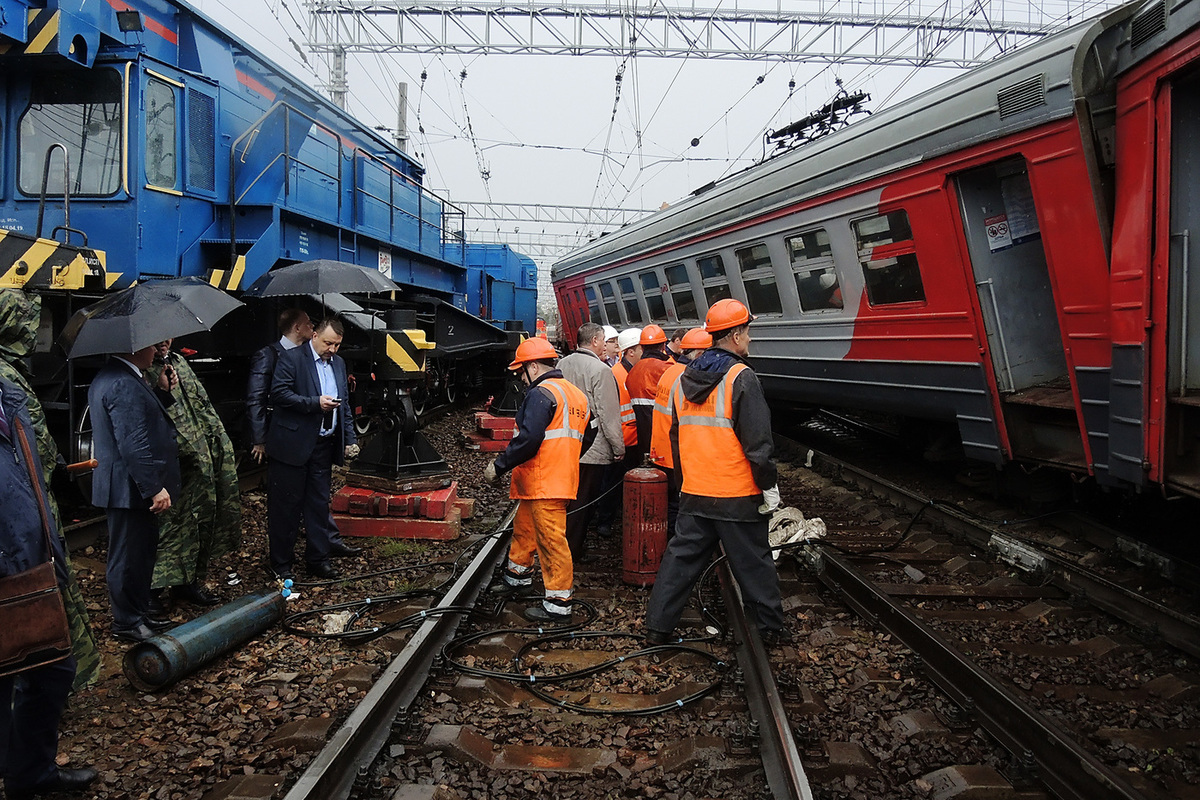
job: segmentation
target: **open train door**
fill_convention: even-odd
[[[1200,73],[1195,70],[1164,85],[1159,101],[1160,131],[1164,130],[1161,114],[1170,113],[1169,136],[1159,136],[1159,173],[1170,185],[1160,187],[1160,199],[1169,203],[1169,230],[1164,229],[1159,219],[1157,253],[1166,253],[1165,265],[1159,255],[1152,292],[1166,286],[1166,297],[1152,300],[1155,313],[1165,308],[1166,327],[1165,340],[1165,386],[1155,387],[1155,393],[1164,392],[1162,442],[1163,483],[1193,494],[1200,492],[1200,282],[1196,266],[1200,263],[1200,132]],[[1161,360],[1153,359],[1152,364],[1162,364]]]
[[[1010,158],[956,175],[955,181],[974,281],[994,375],[1003,403],[1003,412],[1014,457],[1072,465],[1085,470],[1088,462],[1075,407],[1037,211],[1026,164],[1023,158]]]

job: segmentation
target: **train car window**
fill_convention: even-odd
[[[597,300],[595,289],[589,286],[584,288],[584,293],[587,303],[590,321],[598,322],[602,319],[600,311],[600,306]]]
[[[719,254],[708,256],[697,259],[697,265],[700,271],[706,300],[709,306],[721,299],[730,298],[732,294],[726,276],[724,264]]]
[[[657,274],[653,272],[639,274],[649,314],[650,320],[667,320],[667,312],[663,294]]]
[[[802,312],[811,312],[843,308],[843,300],[838,277],[833,264],[831,244],[826,229],[816,229],[788,238],[786,243],[795,279]]]
[[[145,170],[147,183],[153,187],[175,188],[177,176],[177,158],[176,135],[177,106],[175,88],[165,82],[152,78],[147,81],[145,92],[146,115],[145,138]]]
[[[639,323],[643,321],[640,307],[632,278],[627,277],[618,279],[618,285],[620,289],[627,320],[631,323]]]
[[[697,307],[685,264],[678,264],[666,268],[664,272],[675,310],[676,320],[698,319]]]
[[[188,128],[187,153],[187,180],[190,188],[211,192],[215,190],[215,99],[190,89],[187,102]]]
[[[121,111],[121,77],[115,70],[98,68],[93,70],[67,73],[48,72],[35,75],[32,82],[30,104],[19,120],[19,189],[28,196],[40,194],[45,155],[50,145],[57,142],[65,145],[70,155],[70,193],[74,196],[86,195],[101,196],[114,194],[121,185],[121,139],[123,127]],[[63,190],[61,169],[51,169],[47,192],[61,194]]]
[[[868,302],[872,305],[881,305],[925,301],[925,296],[911,230],[906,211],[898,210],[852,223],[856,238],[859,257],[864,273]]]
[[[757,314],[782,314],[782,306],[769,252],[766,245],[760,243],[747,248],[740,249],[735,252],[743,278],[743,282],[749,306]]]
[[[607,317],[608,324],[621,325],[621,319],[618,306],[615,297],[615,293],[611,282],[600,283],[601,293],[604,299],[604,310]]]

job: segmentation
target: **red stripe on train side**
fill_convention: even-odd
[[[277,94],[255,78],[241,70],[235,70],[238,82],[267,99],[269,101],[274,101]]]
[[[174,45],[178,46],[178,35],[176,31],[169,28],[153,18],[140,9],[135,8],[119,0],[105,0],[114,10],[119,11],[136,10],[141,14],[145,28],[158,35],[167,41]]]

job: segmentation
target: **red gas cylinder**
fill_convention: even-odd
[[[664,472],[651,468],[636,468],[627,472],[624,478],[623,541],[623,582],[637,586],[653,585],[667,544],[667,478]]]

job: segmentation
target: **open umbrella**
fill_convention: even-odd
[[[68,322],[59,338],[59,343],[70,358],[107,353],[131,353],[164,340],[210,329],[220,318],[243,304],[198,278],[190,277],[178,279],[140,283],[119,292],[77,312]]]
[[[294,264],[269,271],[253,283],[243,294],[249,297],[267,297],[291,295],[322,295],[332,293],[367,293],[400,291],[400,287],[380,272],[350,263],[325,259],[319,259]]]

